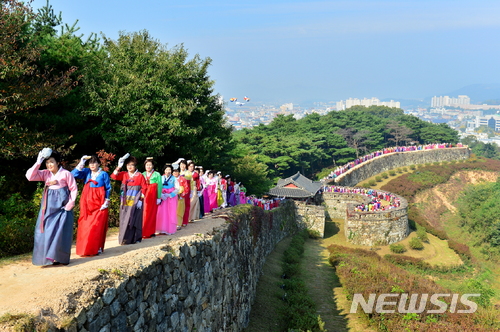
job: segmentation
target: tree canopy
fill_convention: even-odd
[[[428,123],[413,116],[404,114],[403,110],[381,106],[372,106],[367,108],[363,106],[356,106],[344,111],[331,112],[323,116],[316,114],[310,114],[297,121],[292,115],[278,115],[268,126],[260,125],[250,129],[243,129],[234,133],[236,141],[241,145],[240,149],[256,156],[256,160],[267,165],[269,169],[269,173],[274,179],[287,177],[299,171],[310,177],[325,167],[343,164],[367,153],[386,147],[413,143],[418,144],[441,142],[458,143],[457,132],[446,125]]]
[[[197,55],[190,59],[186,50],[182,45],[169,49],[151,37],[147,31],[128,33],[121,32],[117,41],[104,37],[104,47],[107,55],[103,58],[97,75],[89,76],[84,82],[92,107],[84,110],[82,114],[100,118],[100,123],[96,128],[110,149],[119,153],[127,151],[138,157],[152,156],[185,156],[202,162],[212,160],[218,156],[229,140],[231,129],[224,125],[224,111],[217,95],[213,94],[213,83],[208,76],[207,69],[212,61],[208,58],[203,60]]]

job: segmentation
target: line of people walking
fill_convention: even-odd
[[[144,173],[138,171],[138,159],[128,154],[118,159],[118,165],[110,176],[101,168],[101,160],[95,155],[82,157],[77,166],[70,172],[61,167],[61,157],[59,153],[46,147],[39,153],[36,163],[25,173],[29,181],[41,181],[45,184],[39,213],[35,230],[35,241],[32,261],[34,265],[65,265],[69,264],[73,233],[74,216],[73,212],[78,192],[78,187],[75,179],[83,180],[84,186],[80,200],[80,211],[76,241],[76,254],[80,256],[93,256],[103,253],[108,226],[110,197],[112,189],[111,180],[120,181],[120,217],[118,241],[122,245],[138,243],[144,239],[162,235],[171,235],[207,214],[221,208],[246,203],[246,190],[241,183],[234,183],[230,175],[222,176],[221,172],[210,170],[204,171],[203,166],[196,166],[193,161],[180,158],[175,162],[164,166],[161,174],[155,170],[155,158],[149,157],[144,162]],[[46,169],[39,170],[45,160]]]

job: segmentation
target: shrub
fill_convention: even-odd
[[[306,230],[299,233],[293,237],[289,247],[285,252],[283,256],[283,276],[290,279],[284,279],[282,286],[285,292],[282,298],[287,304],[281,311],[281,315],[286,323],[286,331],[322,331],[324,324],[316,313],[316,305],[309,295],[305,282],[300,277],[300,260],[304,251],[304,243],[310,233]],[[292,259],[295,263],[290,263]],[[299,262],[295,262],[298,258]]]
[[[397,173],[393,170],[390,170],[389,173],[390,176],[395,176],[396,174]]]
[[[313,239],[317,239],[321,238],[320,232],[316,230],[308,229],[307,230],[309,238]]]
[[[406,247],[402,244],[391,244],[390,247],[391,252],[400,254],[405,252],[407,251]]]
[[[369,183],[367,182],[363,183],[361,186],[364,188],[370,188],[371,187]]]
[[[411,165],[410,168],[410,170],[416,170],[417,166],[416,168],[416,165]]]
[[[5,200],[0,200],[0,257],[5,257],[27,253],[33,250],[34,238],[34,232],[40,200],[41,194],[41,187],[39,187],[35,193],[32,200],[25,199],[19,193],[15,193]]]
[[[437,162],[433,162],[434,165],[440,165],[440,162],[436,161]]]
[[[419,240],[420,239],[422,242],[429,243],[429,239],[426,232],[425,228],[417,226],[417,229],[416,234]]]
[[[406,167],[404,167],[403,170],[404,172],[408,172],[408,168]]]
[[[403,172],[402,168],[398,168],[396,171],[398,172],[396,173],[402,174],[400,173],[404,173]]]
[[[382,182],[382,177],[380,176],[376,176],[375,181],[378,182]]]
[[[371,187],[375,186],[376,185],[376,181],[372,179],[373,180],[371,180],[368,182]]]
[[[437,284],[423,275],[408,272],[397,264],[411,268],[418,264],[419,268],[430,269],[430,265],[417,259],[394,254],[381,257],[374,252],[332,245],[328,248],[330,252],[329,263],[336,268],[336,273],[349,299],[355,294],[363,294],[364,298],[368,298],[368,294],[374,293],[378,294],[391,293],[391,291],[403,290],[409,294],[423,294],[450,293],[451,291]],[[487,331],[489,327],[482,321],[476,319],[476,315],[466,315],[448,312],[444,315],[439,315],[439,326],[427,323],[426,314],[421,314],[422,320],[418,321],[412,319],[408,320],[404,315],[397,313],[390,313],[380,314],[375,312],[365,315],[361,310],[361,315],[370,320],[379,331]],[[436,308],[433,304],[428,301],[423,311]]]
[[[389,176],[387,172],[385,172],[380,175],[385,179],[387,179]]]
[[[413,237],[409,242],[409,247],[414,250],[420,250],[424,249],[424,247],[421,240],[417,237]]]

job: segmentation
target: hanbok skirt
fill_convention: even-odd
[[[191,195],[191,191],[189,188],[189,190],[185,195],[184,201],[185,207],[183,218],[183,222],[182,223],[183,225],[187,225],[189,223],[190,213],[191,200],[190,195]],[[188,184],[188,187],[191,188],[191,180],[186,180]]]
[[[217,194],[215,191],[215,185],[211,185],[207,187],[209,198],[210,205],[210,209],[213,210],[217,209],[218,205],[217,204]]]
[[[181,197],[178,198],[177,209],[177,226],[179,226],[179,227],[183,224],[183,220],[185,209],[185,199]],[[188,198],[189,200],[189,197]]]
[[[239,204],[246,204],[246,196],[245,192],[240,191],[239,198]]]
[[[192,190],[192,196],[190,204],[190,215],[189,220],[192,220],[199,219],[200,211],[199,199],[197,194],[197,190],[195,189],[196,190]]]
[[[149,238],[155,234],[157,213],[158,208],[157,201],[158,183],[152,183],[148,185],[144,200],[143,213],[143,228],[142,230],[143,238]]]
[[[216,199],[217,201],[217,205],[218,207],[222,206],[222,205],[224,202],[223,195],[222,197],[222,192],[219,188],[217,191],[217,195]]]
[[[162,233],[174,234],[177,229],[177,212],[178,196],[176,195],[172,198],[168,197],[162,201],[158,208],[157,217],[156,228],[157,232]],[[162,194],[169,194],[176,189],[172,187],[167,189],[162,189]]]
[[[236,198],[236,194],[233,192],[231,192],[229,198],[229,202],[230,206],[234,206],[238,205],[238,202]]]
[[[208,187],[207,187],[203,189],[204,211],[204,214],[209,213],[211,212],[210,197],[209,191]]]
[[[108,209],[100,209],[105,200],[105,190],[104,186],[100,187],[91,187],[89,182],[84,187],[80,200],[80,216],[78,220],[78,226],[76,244],[76,254],[80,256],[91,256],[99,254],[99,249],[103,250],[104,248],[108,226]]]
[[[201,196],[198,197],[199,201],[199,218],[202,219],[205,213],[204,208],[204,199],[203,190]]]
[[[70,193],[68,187],[64,187],[59,189],[45,189],[35,229],[34,240],[34,245],[32,261],[33,265],[50,265],[55,261],[64,264],[68,264],[70,260],[71,247],[72,243],[74,217],[73,212],[64,210],[65,205],[68,203]]]
[[[141,196],[141,186],[127,186],[122,182],[122,190],[120,210],[119,242],[122,245],[129,244],[133,244],[142,240],[142,224],[143,210],[137,208],[137,204]]]

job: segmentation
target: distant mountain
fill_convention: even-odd
[[[481,104],[488,100],[493,100],[500,99],[500,84],[496,83],[497,84],[477,84],[469,85],[453,91],[441,95],[447,95],[451,97],[456,97],[459,95],[466,95],[470,97],[472,104]]]

